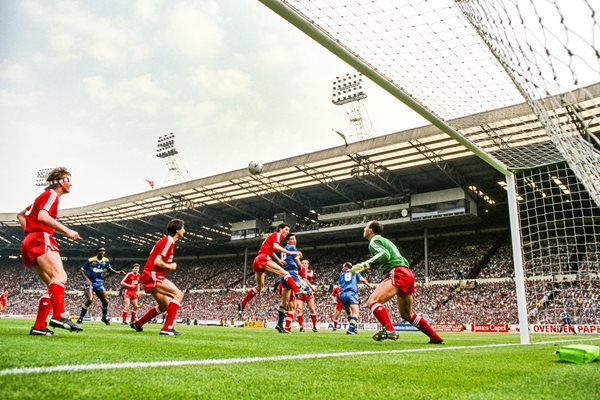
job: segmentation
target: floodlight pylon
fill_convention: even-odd
[[[35,185],[41,187],[43,187],[47,186],[48,182],[47,183],[47,178],[52,168],[43,168],[37,171]]]
[[[362,100],[366,99],[367,95],[363,88],[362,74],[358,73],[352,75],[348,73],[341,76],[337,76],[333,83],[332,103],[336,105],[344,106],[345,111],[349,118],[350,123],[347,130],[350,130],[349,138],[351,142],[368,139],[373,136],[373,130],[372,125],[368,118],[368,114]]]
[[[180,183],[188,179],[189,174],[186,168],[184,167],[178,151],[175,146],[175,133],[169,132],[171,133],[158,137],[156,157],[164,159],[168,169],[168,174],[165,183]]]

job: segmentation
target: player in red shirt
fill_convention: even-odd
[[[340,297],[340,288],[337,284],[333,290],[331,294],[331,298],[332,298],[335,304],[335,313],[333,319],[333,331],[336,331],[339,324],[339,319],[343,306]]]
[[[124,307],[122,313],[122,325],[127,325],[127,314],[129,309],[130,303],[132,304],[131,323],[135,322],[136,320],[138,305],[138,291],[141,274],[139,274],[139,264],[135,263],[132,268],[132,271],[126,274],[120,284],[124,287],[123,291]]]
[[[317,324],[317,317],[314,294],[315,288],[313,285],[314,271],[310,269],[310,263],[307,259],[303,260],[299,269],[299,274],[302,279],[307,282],[313,293],[304,293],[296,298],[296,309],[297,317],[301,332],[304,332],[303,316],[304,306],[307,303],[313,327],[312,329],[313,333],[318,331]]]
[[[153,247],[147,260],[141,277],[141,281],[145,292],[151,294],[158,304],[147,312],[138,321],[130,323],[130,327],[139,332],[143,330],[142,326],[160,314],[166,311],[166,316],[159,335],[179,336],[182,334],[172,328],[177,312],[181,305],[184,297],[183,292],[176,287],[171,281],[165,278],[165,274],[167,270],[176,270],[177,266],[173,261],[175,242],[184,236],[185,232],[184,222],[179,219],[172,219],[167,226],[167,235],[161,238]]]
[[[290,255],[303,257],[300,251],[289,251],[280,245],[281,240],[285,239],[289,233],[291,227],[287,224],[283,223],[278,225],[277,230],[269,235],[263,242],[255,259],[252,266],[255,273],[256,286],[250,289],[243,299],[238,305],[238,311],[240,315],[249,301],[264,289],[264,277],[265,271],[274,273],[282,277],[287,285],[290,287],[295,295],[300,291],[291,275],[280,266],[285,265],[285,261],[281,260],[275,253],[278,252]]]
[[[0,316],[3,312],[5,307],[6,307],[8,296],[8,290],[5,290],[4,292],[0,294]]]
[[[48,186],[43,193],[38,196],[31,205],[17,215],[18,220],[24,230],[24,237],[21,248],[22,261],[25,266],[32,268],[48,288],[47,292],[41,297],[35,322],[30,331],[31,335],[53,336],[57,334],[46,327],[46,321],[51,309],[53,314],[50,322],[50,326],[73,331],[83,331],[81,327],[71,322],[64,311],[64,289],[67,278],[60,256],[58,247],[53,235],[54,231],[58,230],[71,240],[80,239],[80,235],[57,221],[59,197],[70,192],[72,184],[70,180],[71,174],[65,167],[58,167],[51,170],[47,178]]]

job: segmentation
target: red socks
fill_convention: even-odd
[[[45,293],[39,300],[38,310],[35,322],[33,327],[38,330],[42,330],[46,328],[46,321],[50,313],[52,307],[50,295],[49,293]]]
[[[127,311],[123,310],[122,313],[122,322],[126,322],[127,318]],[[133,323],[133,318],[132,321]]]
[[[131,322],[135,322],[136,321],[137,313],[134,309],[131,314]]]
[[[286,284],[291,288],[294,293],[295,294],[299,292],[300,291],[294,280],[291,276],[290,274],[286,274],[283,278]]]
[[[294,315],[290,312],[288,312],[287,314],[286,312],[285,323],[284,327],[286,331],[289,331],[290,329],[291,324],[293,320]]]
[[[165,321],[161,330],[165,331],[171,329],[173,329],[173,325],[175,320],[175,318],[180,307],[180,305],[177,301],[173,300],[171,300],[167,306],[166,315]]]
[[[317,316],[315,315],[311,315],[312,325],[313,323],[313,328],[317,328]]]
[[[422,332],[427,335],[431,339],[436,341],[438,340],[442,340],[440,336],[434,331],[425,319],[415,313],[412,316],[412,321],[409,321],[412,325],[416,327]]]
[[[300,327],[303,327],[304,326],[303,321],[303,315],[298,315],[297,319]]]
[[[52,281],[48,286],[48,292],[50,296],[50,300],[52,305],[53,314],[53,318],[60,320],[61,319],[61,315],[64,311],[64,283],[55,281]]]
[[[138,327],[142,327],[143,325],[151,320],[155,317],[160,314],[159,309],[158,311],[158,306],[152,308],[137,321],[136,324]]]
[[[250,289],[241,302],[243,308],[244,307],[245,308],[247,303],[251,301],[258,293],[258,290],[254,287]]]
[[[394,331],[395,329],[389,317],[388,313],[386,309],[382,304],[376,302],[369,305],[369,307],[377,319],[384,328],[388,331]]]

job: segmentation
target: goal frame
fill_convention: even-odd
[[[351,66],[420,115],[436,127],[464,146],[489,165],[504,175],[507,183],[508,200],[515,279],[520,340],[520,344],[530,344],[529,328],[528,324],[522,250],[515,179],[513,172],[502,162],[484,151],[462,134],[450,126],[437,115],[399,87],[395,85],[375,68],[316,25],[310,22],[301,13],[279,0],[258,0],[264,5]]]

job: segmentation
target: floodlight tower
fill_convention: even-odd
[[[38,171],[36,177],[35,185],[41,187],[45,187],[48,185],[47,178],[52,168],[43,168],[39,170]]]
[[[168,169],[168,173],[166,181],[168,183],[179,183],[185,181],[188,176],[188,172],[183,165],[178,152],[175,146],[175,135],[172,131],[171,133],[158,137],[157,151],[156,156],[163,159],[167,165]]]
[[[348,73],[342,76],[337,76],[333,83],[333,90],[332,103],[336,105],[343,105],[350,120],[350,126],[351,132],[349,136],[350,141],[357,141],[371,138],[373,134],[372,126],[369,120],[364,105],[361,101],[367,97],[362,84],[362,74],[358,73],[352,75]]]

